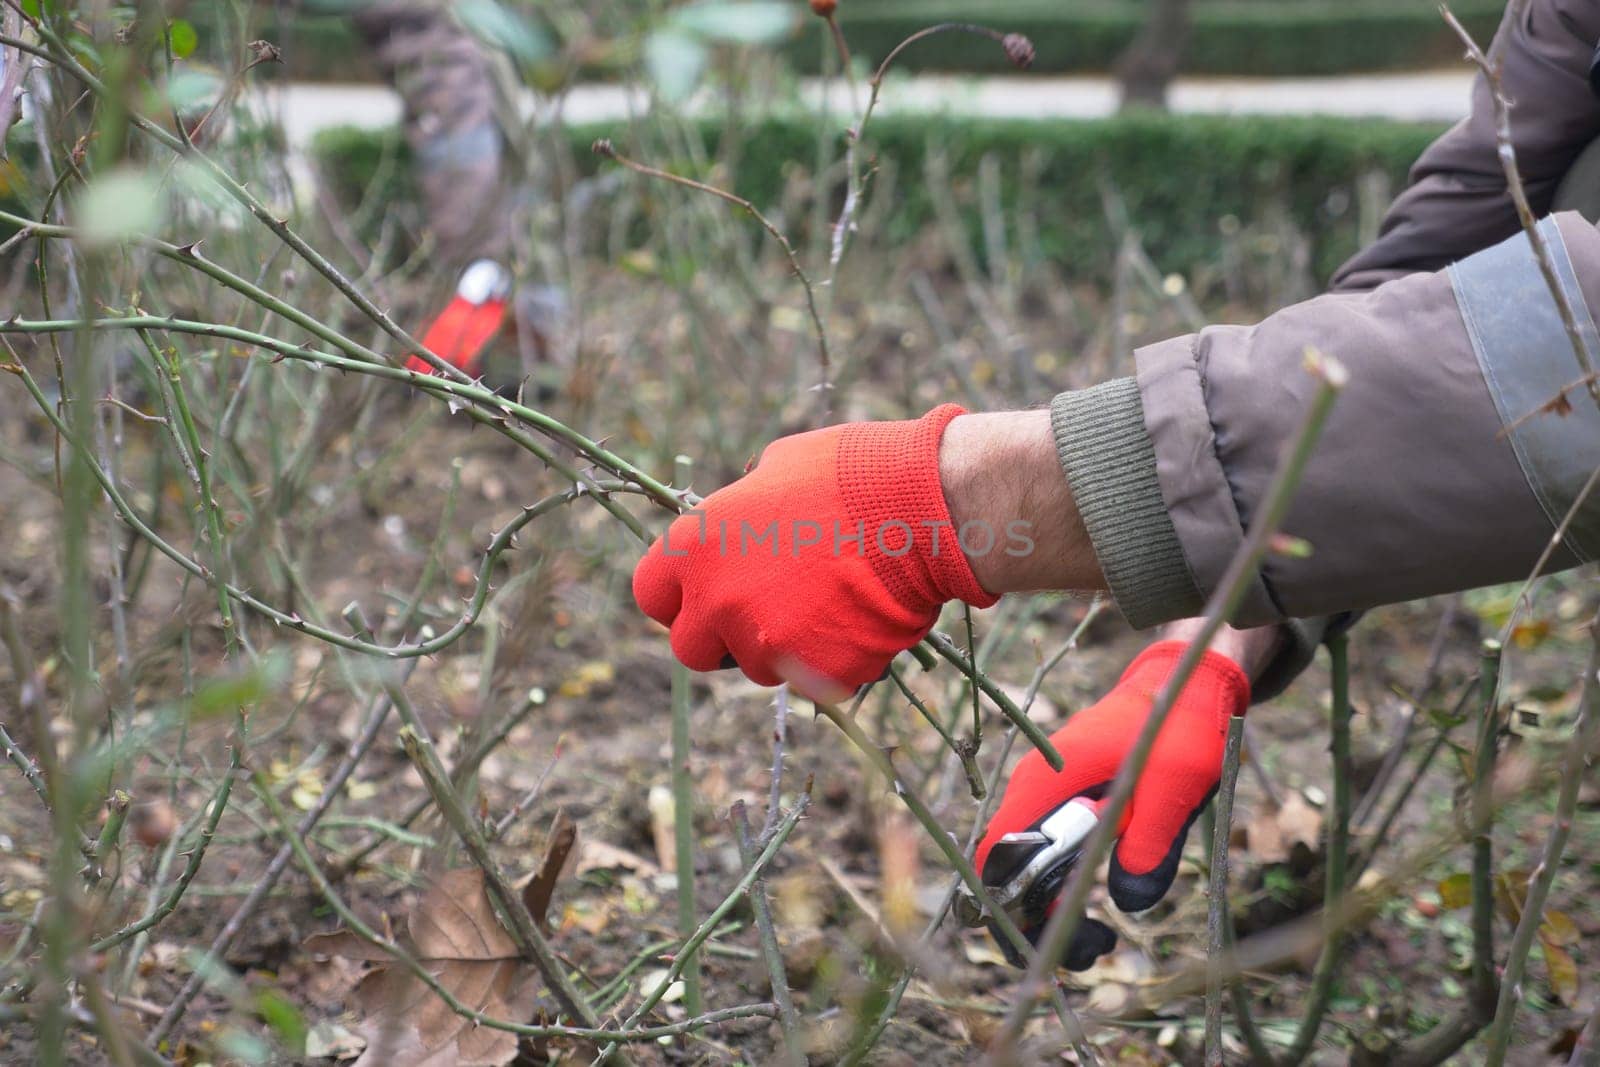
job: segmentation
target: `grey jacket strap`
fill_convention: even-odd
[[[1527,482],[1554,528],[1565,518],[1600,460],[1600,408],[1583,388],[1568,393],[1572,408],[1564,414],[1539,410],[1583,374],[1527,234],[1521,233],[1450,267],[1450,279],[1480,368]],[[1558,280],[1569,301],[1592,365],[1600,366],[1600,336],[1580,288],[1563,237],[1551,218],[1538,224],[1549,248]],[[1585,501],[1567,533],[1567,546],[1584,561],[1593,560],[1600,551],[1600,493]]]

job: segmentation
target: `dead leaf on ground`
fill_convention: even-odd
[[[658,865],[664,872],[676,872],[676,843],[675,832],[676,806],[674,796],[670,788],[663,784],[655,784],[649,790],[647,796],[647,808],[650,818],[652,836]]]
[[[579,845],[575,874],[580,876],[593,870],[606,869],[625,869],[647,877],[660,873],[660,868],[650,860],[640,855],[596,839],[585,838]]]
[[[1290,791],[1281,806],[1274,810],[1265,811],[1250,821],[1245,828],[1245,847],[1252,858],[1262,863],[1288,862],[1296,844],[1315,850],[1319,842],[1323,823],[1322,815],[1308,803],[1298,791]]]
[[[1003,968],[1010,966],[1004,955],[989,937],[979,938],[966,938],[961,941],[961,946],[964,956],[968,962],[976,965]]]
[[[1579,991],[1579,974],[1575,960],[1567,951],[1541,938],[1547,976],[1551,991],[1564,1004],[1570,1006],[1576,1003]]]
[[[1545,909],[1539,932],[1540,939],[1560,947],[1566,947],[1576,944],[1581,940],[1582,934],[1574,920],[1567,913],[1554,909]]]
[[[364,1039],[335,1022],[325,1021],[312,1026],[306,1034],[305,1054],[308,1059],[326,1059],[349,1060],[360,1054],[367,1045]]]
[[[534,921],[545,931],[549,932],[548,913],[551,896],[572,855],[577,836],[577,826],[563,809],[558,811],[551,828],[540,868],[522,889],[523,901]]]
[[[384,962],[361,979],[352,996],[360,1019],[352,1031],[367,1044],[355,1067],[500,1067],[516,1058],[517,1035],[477,1025],[459,1015],[399,963],[347,931],[309,937],[305,946],[314,952]],[[444,989],[464,1005],[499,1019],[526,1020],[532,1016],[540,988],[535,970],[520,958],[515,944],[497,920],[479,869],[450,870],[439,878],[407,918],[408,946]]]

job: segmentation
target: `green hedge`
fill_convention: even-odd
[[[1184,69],[1194,73],[1269,76],[1320,75],[1458,64],[1462,51],[1430,0],[1198,0]],[[1030,36],[1038,51],[1034,70],[1051,74],[1107,71],[1140,27],[1143,5],[1137,0],[1015,0],[983,6],[963,0],[842,0],[838,15],[855,52],[875,63],[909,34],[942,20],[973,20]],[[345,20],[328,15],[268,14],[255,31],[283,46],[287,68],[263,73],[303,79],[349,80],[374,76],[362,45]],[[907,51],[897,65],[904,70],[986,72],[1010,69],[999,48],[967,35],[945,34],[926,39]],[[1451,8],[1480,41],[1487,44],[1504,8],[1504,0],[1455,0]],[[816,70],[822,54],[821,22],[806,17],[801,34],[780,50],[801,70]],[[210,17],[197,9],[190,16],[200,30],[203,48],[217,33]],[[590,71],[588,77],[614,76],[615,72]]]
[[[1118,189],[1152,256],[1165,269],[1186,271],[1217,260],[1222,249],[1221,221],[1229,217],[1246,226],[1283,211],[1311,239],[1315,272],[1323,279],[1357,247],[1356,186],[1364,174],[1381,171],[1398,191],[1410,164],[1442,127],[1381,121],[1142,114],[1095,121],[1005,121],[887,116],[874,121],[868,137],[870,150],[896,166],[895,206],[885,222],[890,240],[905,238],[936,217],[922,173],[930,147],[946,153],[954,185],[968,188],[984,154],[995,154],[1008,181],[1015,182],[1024,152],[1040,153],[1039,201],[1035,206],[1041,247],[1073,277],[1106,277],[1114,247],[1099,190],[1102,177]],[[762,208],[777,204],[789,169],[815,159],[816,127],[801,119],[768,119],[744,133],[734,188]],[[341,200],[350,204],[374,177],[383,152],[397,150],[393,133],[339,129],[320,134],[313,150]],[[693,172],[687,160],[663,159],[652,149],[629,149],[629,131],[618,124],[570,128],[571,148],[581,167],[591,172],[601,163],[588,150],[596,137],[610,137],[624,150],[688,174]],[[377,194],[389,198],[409,197],[405,166],[388,168],[390,185]],[[708,123],[701,131],[712,152],[722,132]],[[958,205],[976,225],[973,207]]]
[[[1194,5],[1192,33],[1183,68],[1192,73],[1273,76],[1320,75],[1459,64],[1462,48],[1432,3],[1414,0],[1264,3],[1259,0],[1203,0]],[[881,0],[853,3],[841,2],[839,18],[854,51],[876,62],[914,31],[936,22],[976,20],[996,28],[1028,35],[1036,47],[1035,71],[1059,73],[1108,70],[1137,32],[1142,20],[1142,5],[1114,0],[1019,0],[979,7],[963,0]],[[906,69],[997,72],[1010,69],[1004,54],[992,44],[969,35],[943,33],[916,43],[896,63]],[[1451,7],[1477,39],[1487,44],[1504,9],[1504,0],[1457,0]],[[808,35],[785,50],[801,69],[815,69],[822,55],[820,36]]]

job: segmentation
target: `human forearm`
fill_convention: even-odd
[[[1105,581],[1061,470],[1050,425],[1050,412],[1039,410],[964,415],[951,421],[942,440],[939,456],[941,481],[951,516],[976,577],[984,588],[995,594],[1039,590],[1104,590]]]
[[[1284,636],[1276,626],[1241,629],[1225,625],[1211,638],[1209,649],[1227,658],[1240,667],[1252,681],[1258,678],[1284,644]],[[1198,637],[1204,625],[1203,619],[1196,618],[1176,621],[1160,628],[1159,639],[1191,642]]]

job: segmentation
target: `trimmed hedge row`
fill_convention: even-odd
[[[1284,214],[1309,237],[1317,277],[1325,278],[1358,246],[1357,184],[1375,170],[1401,189],[1410,164],[1442,127],[1384,121],[1137,114],[1095,121],[1005,121],[897,116],[876,119],[868,135],[869,149],[898,170],[885,235],[893,241],[907,237],[936,217],[923,172],[930,150],[945,153],[954,187],[966,188],[985,154],[996,156],[1013,197],[1024,153],[1038,153],[1040,201],[1033,206],[1040,246],[1071,276],[1105,278],[1116,247],[1099,193],[1102,177],[1119,191],[1151,254],[1163,269],[1184,271],[1219,260],[1227,218],[1246,226]],[[772,118],[744,131],[734,189],[761,207],[777,204],[789,169],[815,159],[816,126],[805,119]],[[313,147],[321,167],[343,201],[350,204],[379,172],[382,154],[398,150],[395,134],[347,129],[324,131]],[[566,132],[579,167],[592,172],[599,164],[588,148],[597,137],[610,137],[623,150],[685,173],[693,173],[691,163],[629,148],[630,132],[618,123],[572,127]],[[387,167],[389,185],[376,195],[408,198],[407,167]],[[699,129],[713,154],[722,129],[709,123]],[[976,226],[975,208],[958,204]]]
[[[1460,63],[1462,48],[1433,4],[1399,0],[1347,0],[1333,3],[1203,0],[1192,7],[1193,26],[1182,69],[1192,73],[1268,76],[1323,75],[1353,72],[1404,69]],[[854,51],[876,62],[910,34],[935,22],[977,20],[996,28],[1028,35],[1037,49],[1033,70],[1055,73],[1109,70],[1136,34],[1143,20],[1142,5],[1112,0],[1015,0],[983,10],[964,0],[879,0],[871,3],[840,3],[839,18]],[[969,35],[941,34],[916,43],[897,62],[897,68],[949,71],[1004,72],[1010,67],[1000,48]],[[1458,0],[1451,8],[1477,39],[1486,44],[1495,30],[1505,6],[1502,0]],[[785,49],[800,68],[814,71],[821,59],[820,36],[809,35]]]
[[[1192,73],[1270,76],[1317,75],[1416,68],[1459,63],[1462,49],[1430,1],[1411,0],[1197,0],[1184,69]],[[988,8],[976,8],[967,0],[847,0],[839,6],[839,18],[856,53],[875,63],[909,34],[940,21],[977,19],[998,28],[1028,34],[1038,49],[1034,69],[1046,73],[1107,72],[1142,24],[1142,4],[1133,0],[1014,0]],[[287,76],[299,79],[349,80],[374,76],[361,42],[344,19],[326,15],[276,12],[265,17],[258,32],[284,47]],[[907,71],[996,72],[1010,69],[1002,52],[991,44],[966,35],[944,34],[917,43],[896,64]],[[1456,0],[1451,8],[1480,42],[1488,42],[1504,9],[1504,0]],[[807,17],[799,34],[780,51],[802,71],[818,69],[824,44],[820,22]],[[215,38],[217,30],[201,9],[190,14],[204,43]],[[616,72],[596,71],[585,76],[605,77]]]

